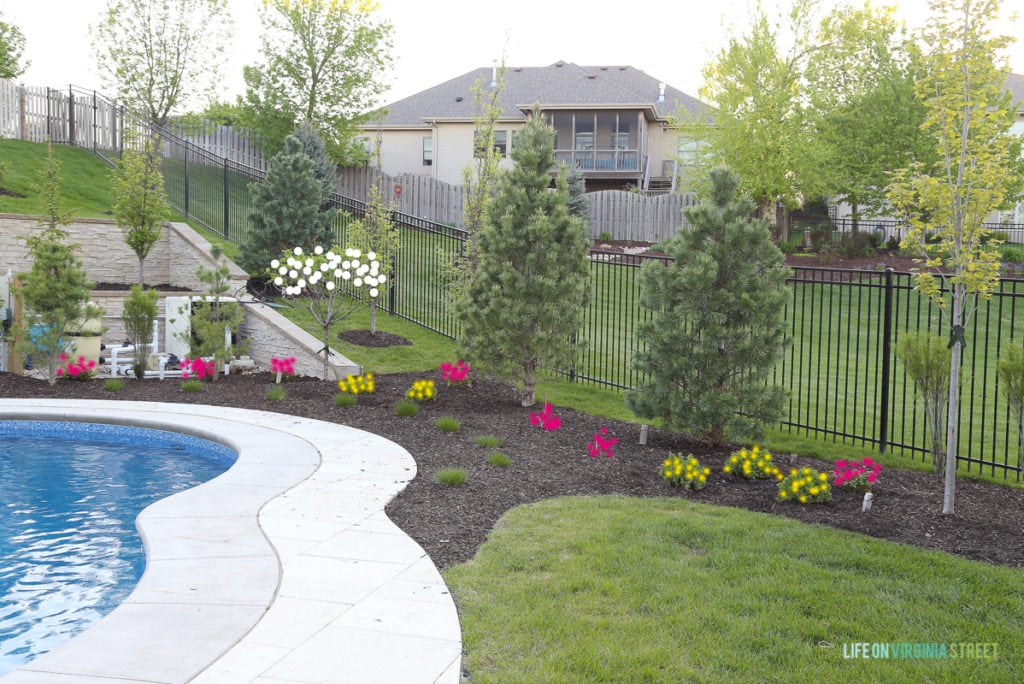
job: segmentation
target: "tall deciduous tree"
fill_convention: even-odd
[[[332,158],[340,163],[362,158],[362,150],[356,139],[357,127],[367,119],[387,86],[382,78],[391,64],[392,25],[375,17],[377,6],[372,0],[264,0],[261,15],[264,31],[262,39],[262,63],[245,67],[247,117],[243,123],[262,140],[265,154],[277,152],[297,121],[309,121],[322,137]]]
[[[714,104],[714,110],[683,123],[687,137],[701,142],[701,154],[694,159],[707,170],[722,163],[735,170],[742,179],[744,192],[753,198],[763,215],[774,221],[777,203],[794,209],[807,197],[819,197],[825,190],[821,172],[821,151],[810,132],[810,123],[803,79],[807,59],[814,48],[813,22],[818,0],[794,0],[791,10],[783,20],[772,20],[759,5],[748,34],[730,37],[727,45],[703,70],[704,84],[700,90],[702,98]],[[784,44],[783,27],[790,36],[788,49]]]
[[[578,331],[580,314],[588,298],[588,239],[582,220],[569,214],[564,168],[559,172],[554,192],[548,191],[551,181],[550,170],[555,166],[553,129],[544,122],[539,108],[535,108],[528,123],[518,134],[511,155],[516,167],[500,175],[494,200],[488,206],[487,221],[478,234],[479,261],[465,294],[455,307],[462,325],[462,343],[466,358],[492,370],[518,379],[524,386],[523,406],[535,404],[536,373],[542,368],[556,368],[571,361],[575,348],[570,338]]]
[[[925,271],[917,274],[917,289],[941,306],[949,321],[951,358],[948,394],[943,514],[955,513],[956,446],[959,417],[960,368],[966,321],[973,311],[972,300],[989,297],[998,283],[999,253],[997,245],[986,244],[990,231],[983,226],[989,214],[1010,199],[1021,172],[1020,141],[1011,132],[1015,114],[1006,84],[1008,69],[1002,51],[1012,39],[993,34],[991,28],[999,15],[999,0],[930,0],[931,15],[920,36],[924,71],[917,85],[918,96],[927,104],[926,130],[933,136],[940,160],[934,174],[918,166],[905,169],[896,176],[887,196],[911,223],[902,245],[919,249],[927,258],[927,266],[944,271],[948,277]]]
[[[209,100],[220,83],[220,70],[224,62],[232,27],[226,0],[108,0],[100,21],[93,31],[93,50],[100,74],[107,86],[113,88],[124,103],[149,122],[164,126],[172,112],[181,105]]]
[[[113,211],[115,219],[124,231],[126,244],[134,251],[139,261],[139,285],[144,286],[144,260],[163,234],[162,222],[168,218],[169,212],[161,169],[161,159],[156,152],[157,138],[144,136],[140,150],[125,149],[115,170],[112,187],[115,203]]]
[[[17,26],[4,21],[0,20],[0,79],[14,79],[21,75],[29,65],[29,62],[22,62],[25,48],[25,39],[23,34]]]
[[[324,184],[315,176],[313,162],[305,152],[299,139],[290,135],[285,141],[285,149],[274,157],[264,180],[252,186],[254,211],[248,216],[252,222],[252,229],[242,249],[240,265],[254,274],[263,271],[272,258],[296,246],[311,250],[317,245],[333,243],[333,223],[338,211],[323,203]]]
[[[866,3],[862,8],[840,7],[826,16],[818,28],[817,47],[809,56],[806,75],[812,127],[823,151],[824,162],[821,168],[828,182],[828,191],[834,201],[850,204],[855,221],[864,209],[867,215],[876,215],[885,209],[885,191],[892,172],[916,162],[922,162],[929,166],[935,162],[934,146],[921,126],[925,117],[924,104],[915,95],[914,88],[918,67],[904,27],[895,17],[892,8],[877,9]]]
[[[648,263],[641,272],[641,305],[651,312],[651,318],[638,326],[638,337],[646,347],[635,356],[634,367],[646,375],[647,381],[626,397],[626,405],[642,418],[661,418],[667,427],[716,442],[759,434],[767,423],[780,419],[785,391],[767,382],[786,344],[783,312],[787,294],[785,282],[790,273],[778,248],[772,243],[767,220],[753,218],[754,203],[739,192],[740,180],[732,171],[721,168],[711,171],[711,192],[700,204],[685,209],[688,226],[664,244],[665,251],[675,259],[670,264]]]

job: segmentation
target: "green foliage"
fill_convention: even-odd
[[[7,22],[0,21],[0,79],[15,79],[23,73],[30,63],[22,61],[24,55],[25,41],[24,35],[18,27]]]
[[[466,295],[471,279],[479,264],[479,235],[486,221],[489,205],[493,201],[500,172],[501,155],[494,147],[495,130],[502,113],[500,98],[505,86],[506,67],[503,62],[496,72],[495,87],[489,88],[479,79],[472,88],[474,120],[474,153],[472,162],[463,169],[463,216],[462,227],[466,232],[466,239],[460,252],[446,251],[441,252],[441,276],[447,284],[447,292],[450,302],[454,304]]]
[[[1024,245],[1016,244],[1003,244],[999,246],[1000,254],[1000,259],[1002,262],[1013,263],[1024,263]]]
[[[442,417],[437,419],[435,423],[436,427],[443,432],[449,433],[458,431],[461,427],[461,423],[458,419],[451,417]]]
[[[998,377],[1003,391],[1017,425],[1018,437],[1018,447],[1024,456],[1024,346],[1008,342],[999,358],[997,365]]]
[[[62,191],[62,163],[54,154],[53,142],[47,140],[47,155],[44,165],[37,173],[38,181],[34,188],[43,199],[44,207],[44,217],[41,223],[51,237],[63,238],[67,233],[59,228],[70,224],[72,216],[67,210]]]
[[[766,221],[753,219],[753,202],[738,194],[739,177],[728,169],[716,169],[711,174],[712,194],[697,205],[686,209],[688,226],[665,244],[666,252],[674,258],[674,263],[646,263],[641,273],[641,305],[651,312],[651,318],[638,326],[638,337],[645,347],[634,359],[634,367],[648,378],[646,383],[626,395],[626,405],[641,417],[663,419],[665,427],[718,442],[746,435],[755,436],[782,415],[785,391],[767,382],[787,343],[783,313],[787,295],[785,282],[790,272],[780,251],[772,243]]]
[[[123,305],[122,319],[128,341],[134,347],[132,367],[137,380],[143,380],[149,352],[148,344],[151,340],[154,322],[157,317],[157,307],[158,293],[154,290],[143,290],[139,285],[133,285],[129,297],[125,298]]]
[[[104,84],[118,94],[119,100],[149,122],[165,127],[171,113],[188,99],[198,102],[208,100],[221,84],[220,73],[225,60],[232,27],[226,0],[108,0],[98,25],[93,27],[93,52]]]
[[[123,390],[125,386],[124,380],[119,378],[109,378],[104,381],[104,390],[110,392],[117,392]]]
[[[464,470],[455,468],[447,468],[436,471],[435,478],[439,483],[449,486],[460,486],[464,485],[467,479],[467,474]]]
[[[940,336],[925,332],[909,333],[901,334],[896,343],[896,356],[904,363],[907,373],[915,384],[916,391],[923,401],[925,416],[925,423],[930,439],[931,453],[935,472],[941,476],[944,472],[945,462],[943,444],[945,440],[945,411],[950,379],[951,355],[945,340]]]
[[[417,402],[413,399],[403,398],[394,404],[394,415],[401,417],[409,417],[414,416],[419,412],[420,408]]]
[[[162,161],[155,148],[159,141],[158,136],[143,136],[141,151],[125,149],[113,175],[112,188],[115,200],[113,211],[115,219],[125,232],[125,242],[135,253],[139,260],[139,284],[144,286],[144,259],[163,235],[162,222],[169,217],[170,211],[165,192],[163,175],[160,169]]]
[[[265,395],[268,400],[273,401],[281,401],[287,398],[288,393],[286,388],[280,385],[275,384],[268,388]]]
[[[344,392],[335,393],[333,400],[335,406],[341,408],[347,408],[355,405],[358,400],[355,395]]]
[[[194,393],[202,391],[204,388],[204,384],[202,380],[194,378],[182,381],[181,386],[182,391],[186,393]]]
[[[301,142],[304,153],[310,158],[314,175],[322,185],[322,194],[321,211],[329,207],[331,194],[336,192],[337,178],[337,166],[328,155],[325,144],[316,130],[308,121],[301,121],[292,134]]]
[[[922,44],[922,72],[916,83],[918,97],[927,104],[923,129],[932,137],[939,162],[933,170],[916,164],[895,173],[887,193],[888,200],[911,224],[903,241],[927,256],[926,266],[917,275],[917,289],[947,312],[952,351],[947,400],[945,484],[942,514],[955,513],[955,478],[962,346],[967,322],[979,298],[989,299],[999,280],[999,250],[995,244],[983,244],[990,231],[983,225],[991,212],[1013,200],[1020,191],[1024,169],[1020,138],[1011,131],[1017,115],[1012,94],[1005,88],[1009,69],[1002,54],[1013,38],[992,33],[992,26],[999,20],[1000,0],[932,0],[930,19],[918,38]],[[936,267],[950,276],[934,274]],[[929,235],[939,239],[930,243]]]
[[[190,322],[191,330],[186,340],[191,344],[191,355],[204,358],[213,358],[216,369],[212,377],[216,382],[222,366],[242,351],[242,346],[228,342],[244,320],[244,311],[240,302],[223,299],[230,294],[230,270],[225,263],[219,261],[212,270],[201,266],[197,269],[197,278],[208,287],[202,300],[193,302]],[[214,257],[220,260],[219,250],[214,249]]]
[[[510,467],[511,463],[511,459],[505,454],[501,452],[494,452],[488,455],[488,462],[497,467],[506,468]]]
[[[301,247],[307,252],[312,252],[315,245],[331,244],[333,236],[333,221],[337,211],[324,204],[324,184],[315,176],[313,160],[305,153],[301,140],[294,136],[286,138],[284,150],[272,159],[270,168],[264,180],[250,187],[254,209],[250,216],[252,228],[242,251],[240,264],[252,274],[264,273],[271,259],[296,246]]]
[[[840,253],[849,258],[864,257],[868,257],[873,256],[880,245],[879,239],[874,233],[861,231],[856,233],[843,233],[839,241],[837,249]]]
[[[931,165],[935,160],[934,150],[921,126],[925,116],[924,103],[915,96],[914,84],[920,69],[915,53],[906,49],[907,39],[903,25],[889,9],[865,5],[861,7],[840,6],[831,11],[820,23],[815,46],[808,59],[806,78],[812,106],[809,111],[821,156],[820,168],[836,201],[851,204],[855,214],[862,208],[877,212],[886,209],[884,193],[892,171],[918,161]]]
[[[662,463],[661,475],[666,482],[673,486],[699,491],[705,487],[707,479],[711,472],[710,468],[701,465],[699,461],[692,453],[685,458],[678,454],[670,453],[668,458]]]
[[[259,11],[263,27],[261,63],[244,68],[244,77],[246,84],[244,125],[256,134],[263,144],[265,154],[276,153],[297,122],[306,121],[322,136],[332,159],[339,163],[350,163],[364,160],[357,127],[369,119],[387,85],[383,77],[391,65],[392,25],[375,17],[375,5],[327,0],[266,0]]]
[[[63,211],[60,190],[60,163],[53,155],[50,146],[46,164],[40,174],[40,192],[44,195],[48,213],[41,222],[43,229],[40,234],[25,238],[33,262],[29,272],[21,275],[22,286],[14,291],[24,309],[24,328],[15,332],[17,346],[37,360],[40,356],[47,361],[47,378],[51,385],[55,383],[57,361],[68,339],[67,332],[75,322],[99,315],[99,309],[88,302],[93,283],[89,282],[81,261],[75,254],[76,245],[65,243],[67,233],[59,226],[68,224],[70,219]]]
[[[379,272],[389,279],[392,277],[395,263],[401,242],[399,228],[391,219],[391,209],[386,205],[378,182],[374,183],[369,191],[365,214],[362,219],[351,222],[347,227],[346,239],[349,246],[356,248],[365,253],[373,253],[380,264]],[[370,301],[370,332],[376,334],[376,321],[377,299],[373,297]]]
[[[801,504],[812,503],[826,503],[832,500],[832,493],[827,474],[810,467],[805,467],[800,469],[791,469],[790,473],[777,484],[778,492],[777,497],[779,501],[793,501]]]
[[[564,168],[559,174],[554,192],[549,192],[550,170],[554,165],[554,131],[545,123],[538,108],[518,135],[511,155],[516,167],[500,176],[495,198],[488,208],[487,222],[478,235],[479,262],[464,296],[456,303],[456,313],[462,324],[461,344],[465,350],[464,358],[501,374],[517,378],[524,386],[524,406],[535,403],[536,373],[542,368],[556,368],[570,360],[576,349],[573,338],[578,329],[581,311],[588,301],[588,237],[582,220],[569,214]]]
[[[478,446],[489,448],[497,448],[502,446],[503,440],[499,437],[492,435],[479,435],[474,440]]]
[[[589,220],[589,203],[586,197],[585,186],[585,180],[582,173],[575,165],[568,167],[566,174],[566,180],[568,196],[567,197],[567,204],[570,215],[579,217],[584,220],[585,225]]]

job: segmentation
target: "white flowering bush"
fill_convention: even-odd
[[[323,329],[324,379],[328,379],[328,362],[330,351],[330,327],[363,305],[364,299],[374,304],[387,278],[381,271],[381,266],[374,252],[363,253],[355,248],[340,249],[336,247],[326,250],[318,245],[311,254],[306,254],[301,247],[296,247],[270,263],[273,281],[294,304],[306,309]]]

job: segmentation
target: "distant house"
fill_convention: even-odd
[[[681,111],[696,113],[706,108],[700,101],[630,66],[581,66],[563,61],[544,67],[511,67],[506,70],[499,105],[501,112],[496,129],[495,146],[503,156],[502,166],[511,166],[508,155],[515,142],[515,132],[524,125],[528,114],[537,104],[556,131],[556,158],[581,170],[589,190],[630,187],[670,186],[679,152],[678,134],[673,131],[668,117]],[[496,88],[497,68],[479,68],[389,105],[383,123],[365,126],[367,146],[380,141],[381,170],[390,175],[410,174],[427,176],[453,184],[461,184],[463,171],[472,161],[475,124],[473,88],[479,82],[487,93]]]

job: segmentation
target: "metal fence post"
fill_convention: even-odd
[[[183,145],[182,144],[184,165],[183,177],[184,193],[183,201],[184,205],[184,214],[186,217],[190,215],[189,199],[190,200],[188,153],[189,151],[187,146]]]
[[[885,454],[888,440],[889,399],[891,374],[893,295],[893,268],[887,268],[885,272],[884,306],[883,317],[882,346],[882,369],[879,430],[878,438],[879,452]]]
[[[389,293],[389,314],[394,315],[396,311],[397,295],[395,280],[398,268],[397,254],[393,254],[391,260],[391,267]]]
[[[229,239],[229,210],[230,206],[229,191],[229,178],[228,159],[226,156],[223,161],[223,184],[224,214],[223,218],[224,222],[223,234],[225,239]]]

